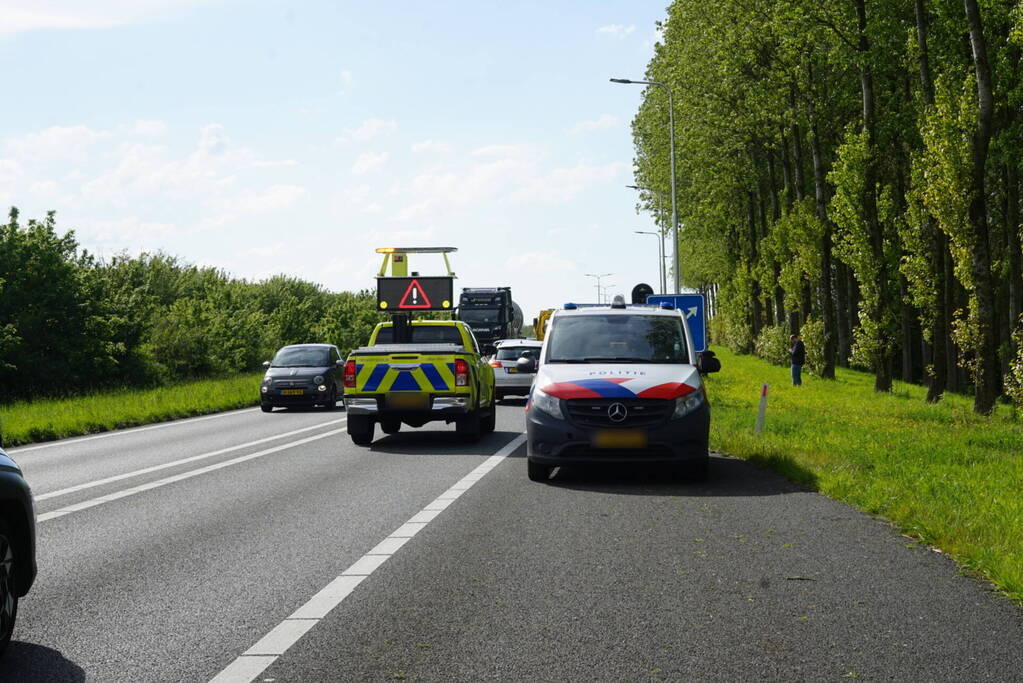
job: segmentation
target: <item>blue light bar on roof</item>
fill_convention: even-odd
[[[565,303],[563,308],[566,310],[575,310],[579,307],[574,303],[568,302],[570,303]]]

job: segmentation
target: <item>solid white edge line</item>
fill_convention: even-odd
[[[249,683],[258,677],[308,631],[342,602],[364,580],[383,564],[414,535],[430,522],[412,522],[424,512],[431,515],[431,521],[441,510],[427,509],[441,501],[447,506],[520,446],[526,439],[526,434],[520,434],[433,501],[359,559],[253,645],[213,678],[209,683]]]
[[[143,484],[37,515],[37,522],[40,523],[86,509],[170,484],[255,459],[273,453],[285,450],[344,432],[346,429],[337,429],[243,456]]]
[[[38,502],[91,488],[185,464],[213,457],[234,451],[336,424],[347,421],[347,417],[275,435],[178,460],[88,482],[53,491],[36,494],[34,499]]]
[[[239,414],[254,412],[257,408],[246,408],[208,415],[192,417],[166,421],[156,424],[108,431],[103,433],[79,437],[73,437],[41,444],[9,449],[7,451],[9,455],[18,455],[26,452],[65,445],[70,445],[102,438],[131,434],[157,429],[226,417]]]

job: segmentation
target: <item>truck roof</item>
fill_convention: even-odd
[[[658,306],[646,304],[630,304],[622,308],[615,308],[609,305],[601,305],[572,308],[564,308],[555,310],[552,317],[569,317],[593,315],[605,315],[610,314],[614,315],[639,314],[664,317],[680,316],[681,312],[676,309],[666,309]]]

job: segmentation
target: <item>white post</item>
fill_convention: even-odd
[[[762,386],[758,411],[755,428],[755,434],[759,435],[762,432],[764,424],[768,397],[768,384],[764,383]]]

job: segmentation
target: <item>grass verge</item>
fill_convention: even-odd
[[[225,378],[201,380],[151,389],[125,389],[66,399],[49,399],[0,405],[0,431],[5,447],[75,436],[245,407],[258,404],[258,390],[261,373],[249,373]]]
[[[965,568],[986,578],[1019,603],[1023,598],[1023,425],[1008,406],[1000,405],[990,418],[974,415],[970,398],[950,394],[933,406],[924,402],[925,388],[897,382],[891,395],[873,392],[873,375],[839,368],[835,382],[804,374],[804,386],[792,387],[788,368],[775,366],[757,358],[718,351],[722,372],[709,377],[708,387],[713,407],[711,446],[730,455],[762,463],[829,496],[891,521],[912,537],[947,552]],[[770,384],[766,426],[760,437],[753,434],[761,383]]]

